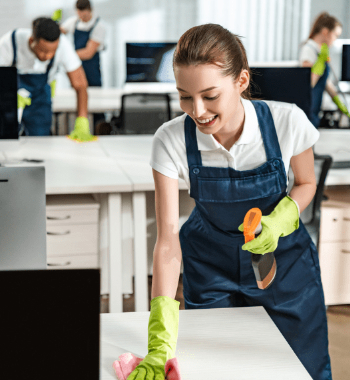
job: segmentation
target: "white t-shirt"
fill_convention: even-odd
[[[72,16],[65,21],[61,24],[61,28],[65,30],[67,33],[74,34],[75,29],[83,31],[89,31],[94,25],[98,16],[93,16],[90,21],[86,22],[81,21],[77,16]],[[105,41],[106,29],[100,18],[92,31],[90,35],[90,39],[100,44],[97,51],[102,51],[105,46]]]
[[[265,163],[267,159],[255,109],[251,101],[241,98],[245,114],[243,133],[228,152],[212,135],[205,134],[196,129],[198,148],[201,153],[203,166],[214,167],[230,167],[240,171],[254,169]],[[319,137],[319,133],[301,109],[294,104],[271,101],[266,101],[272,114],[279,142],[286,173],[288,174],[291,157],[298,155],[314,145]],[[152,152],[150,164],[155,170],[168,177],[175,179],[182,178],[190,190],[189,172],[186,151],[184,128],[184,122],[187,115],[185,114],[162,125],[156,132],[153,139]]]
[[[321,48],[320,47],[314,40],[310,39],[308,39],[306,43],[301,47],[299,57],[299,61],[300,65],[305,61],[310,61],[313,65],[316,61]]]
[[[37,74],[46,73],[50,60],[41,62],[30,49],[28,42],[32,34],[32,29],[17,29],[15,35],[17,50],[17,61],[16,66],[19,74]],[[59,38],[59,44],[54,57],[53,65],[50,71],[48,82],[51,82],[54,78],[60,64],[62,64],[66,72],[71,72],[76,70],[82,65],[81,61],[67,37],[61,34]],[[14,54],[12,42],[12,30],[0,38],[0,66],[11,66],[13,61]]]

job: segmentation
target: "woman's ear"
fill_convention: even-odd
[[[241,71],[240,77],[238,81],[239,85],[240,93],[244,92],[248,87],[249,86],[250,78],[248,70],[245,70],[245,69]]]

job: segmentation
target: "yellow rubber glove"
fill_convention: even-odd
[[[50,83],[51,91],[51,98],[53,99],[55,97],[56,89],[56,80],[54,80]]]
[[[19,93],[17,93],[17,106],[18,110],[20,108],[24,109],[26,106],[30,106],[31,104],[31,98],[28,96],[24,96]]]
[[[350,117],[349,111],[348,110],[344,103],[342,103],[338,95],[337,95],[333,97],[332,100],[337,106],[340,111],[347,116]]]
[[[299,228],[299,208],[292,198],[286,196],[279,202],[271,214],[267,216],[262,216],[261,220],[262,230],[259,236],[253,240],[243,245],[241,248],[255,254],[263,254],[275,251],[278,245],[279,238],[290,234]],[[243,232],[243,223],[239,226],[239,230]]]
[[[329,49],[327,44],[325,43],[324,42],[321,46],[321,50],[320,51],[317,59],[314,65],[312,66],[311,71],[311,72],[320,76],[322,76],[326,67],[326,62],[329,61]]]
[[[77,117],[75,122],[75,126],[74,129],[68,137],[73,140],[80,142],[85,142],[96,141],[98,137],[91,135],[89,128],[89,122],[87,118],[85,117]]]
[[[165,376],[165,365],[166,361],[175,357],[175,353],[178,334],[179,314],[179,302],[167,296],[159,296],[152,299],[151,306],[148,329],[148,353],[144,359],[127,378],[127,380],[164,380]]]
[[[58,24],[61,21],[62,17],[62,9],[56,9],[53,13],[51,18],[52,20],[57,22]]]

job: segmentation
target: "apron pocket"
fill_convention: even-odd
[[[278,305],[292,301],[297,303],[299,298],[303,300],[299,302],[305,302],[305,298],[313,298],[314,287],[317,283],[317,278],[316,274],[317,270],[312,255],[312,248],[310,244],[299,257],[295,258],[295,253],[286,251],[276,255],[277,269],[276,277],[274,282],[271,286],[275,304]]]
[[[248,200],[259,199],[261,198],[261,194],[267,194],[271,196],[275,194],[281,194],[281,187],[279,177],[279,173],[277,171],[269,173],[240,178],[218,178],[214,179],[204,178],[198,178],[198,189],[199,201],[208,202],[226,202],[224,203],[240,202]]]

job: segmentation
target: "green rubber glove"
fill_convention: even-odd
[[[62,17],[62,9],[56,9],[53,13],[51,19],[56,22],[59,23],[61,21]]]
[[[79,142],[86,142],[98,140],[96,136],[91,135],[89,128],[89,123],[87,118],[85,117],[77,117],[75,122],[75,126],[74,129],[68,137],[73,140],[75,140]]]
[[[316,74],[320,76],[322,76],[324,72],[326,65],[326,63],[329,59],[329,49],[327,44],[325,43],[323,43],[317,59],[314,65],[312,66],[311,71],[311,72]]]
[[[54,80],[50,83],[51,91],[51,98],[53,99],[55,97],[56,89],[56,80]]]
[[[127,380],[164,380],[165,376],[165,370],[164,368],[166,361],[175,357],[175,353],[178,333],[179,315],[179,302],[167,296],[161,296],[152,298],[148,329],[148,353],[144,359],[127,378]]]
[[[253,240],[243,245],[241,249],[249,251],[255,254],[263,254],[275,251],[278,245],[279,237],[283,237],[288,235],[295,231],[299,226],[299,211],[298,207],[291,197],[286,196],[279,202],[271,214],[267,216],[262,216],[261,220],[262,230],[259,236]],[[239,226],[239,230],[243,232],[243,223]]]
[[[17,106],[18,110],[20,108],[24,109],[26,106],[30,106],[31,104],[31,98],[27,96],[24,96],[19,93],[17,93]]]
[[[349,117],[350,117],[349,111],[348,110],[344,103],[342,103],[338,95],[337,95],[332,98],[333,101],[337,106],[342,113]]]

